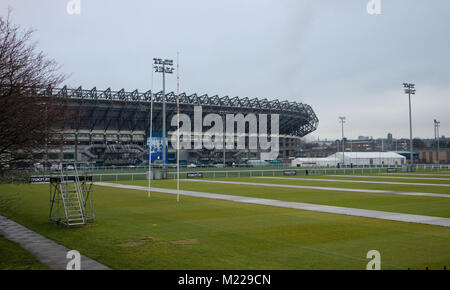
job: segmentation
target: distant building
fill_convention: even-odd
[[[418,153],[418,157],[419,163],[433,164],[437,163],[437,155],[438,155],[436,150],[423,150],[425,151],[421,151]],[[439,153],[439,160],[440,164],[450,164],[450,150],[448,149],[441,149]]]

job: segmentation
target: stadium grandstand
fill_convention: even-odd
[[[93,164],[97,166],[129,166],[145,164],[148,157],[146,146],[149,133],[151,96],[153,96],[153,136],[161,136],[163,92],[158,92],[153,94],[149,91],[142,93],[137,90],[129,92],[124,90],[114,91],[110,89],[102,90],[92,89],[88,90],[81,88],[73,89],[66,87],[60,88],[44,89],[36,93],[45,97],[53,97],[58,98],[65,103],[63,115],[70,116],[59,124],[55,124],[54,131],[47,147],[41,158],[46,164],[64,163]],[[293,155],[302,137],[316,130],[318,123],[318,119],[310,106],[303,103],[252,98],[225,97],[180,93],[180,112],[192,116],[195,106],[202,106],[203,115],[214,113],[221,115],[230,114],[279,114],[279,123],[280,159],[287,159]],[[223,153],[215,150],[197,149],[180,151],[180,162],[219,163],[223,162]],[[176,113],[177,96],[173,91],[166,95],[166,117],[168,140],[168,163],[175,161],[176,153],[170,144],[170,136],[177,129],[170,126],[170,121]],[[253,150],[227,150],[225,159],[227,164],[240,163],[245,160],[260,160],[261,152]]]

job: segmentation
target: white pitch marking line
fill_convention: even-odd
[[[402,192],[381,190],[367,189],[344,188],[313,186],[290,185],[282,184],[270,184],[266,183],[246,182],[220,181],[214,180],[187,179],[184,181],[191,181],[211,183],[233,184],[242,185],[260,186],[269,187],[288,188],[305,189],[309,189],[331,191],[358,192],[367,193],[375,193],[396,195],[413,196],[438,197],[445,198],[450,198],[450,194],[425,193],[415,192]],[[256,178],[273,179],[300,180],[302,179],[288,178],[279,177],[281,178],[273,177],[258,177]],[[318,180],[317,178],[312,180]]]
[[[350,178],[354,177],[359,178],[373,178],[400,179],[407,179],[426,180],[437,180],[450,181],[450,178],[442,178],[422,177],[413,177],[393,176],[370,176],[350,175],[326,175],[324,176],[339,177],[346,177]]]
[[[446,176],[446,177],[450,176],[450,174],[411,174],[395,173],[379,173],[379,175],[399,175],[416,176]]]
[[[214,199],[253,204],[272,206],[328,213],[354,216],[404,222],[423,224],[439,226],[450,227],[450,218],[437,217],[389,212],[332,206],[304,203],[283,201],[267,199],[248,197],[228,195],[208,193],[188,191],[183,190],[179,192],[186,196]],[[119,188],[124,189],[132,189],[136,190],[147,191],[149,187],[96,182],[95,185]],[[153,191],[162,193],[177,194],[177,190],[161,188],[152,188]]]
[[[295,180],[320,181],[331,182],[353,183],[377,184],[386,184],[403,185],[424,186],[433,186],[446,187],[450,187],[450,184],[440,184],[418,183],[413,183],[397,182],[369,181],[354,180],[332,179],[325,179],[319,178],[315,179],[311,178],[294,178],[272,177],[258,177],[256,178],[273,179]]]

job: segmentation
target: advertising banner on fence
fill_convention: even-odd
[[[30,183],[49,183],[50,181],[50,177],[48,176],[31,176],[30,179]]]
[[[192,173],[187,173],[187,178],[193,179],[196,178],[203,178],[203,173],[199,172],[196,172]]]
[[[285,170],[284,173],[285,176],[294,176],[298,173],[294,170]]]

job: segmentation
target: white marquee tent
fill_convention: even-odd
[[[358,166],[368,166],[373,165],[380,166],[378,165],[391,166],[398,166],[406,164],[406,157],[405,157],[394,152],[346,152],[343,154],[340,152],[329,156],[328,158],[335,159],[338,163],[348,165],[352,164]]]

